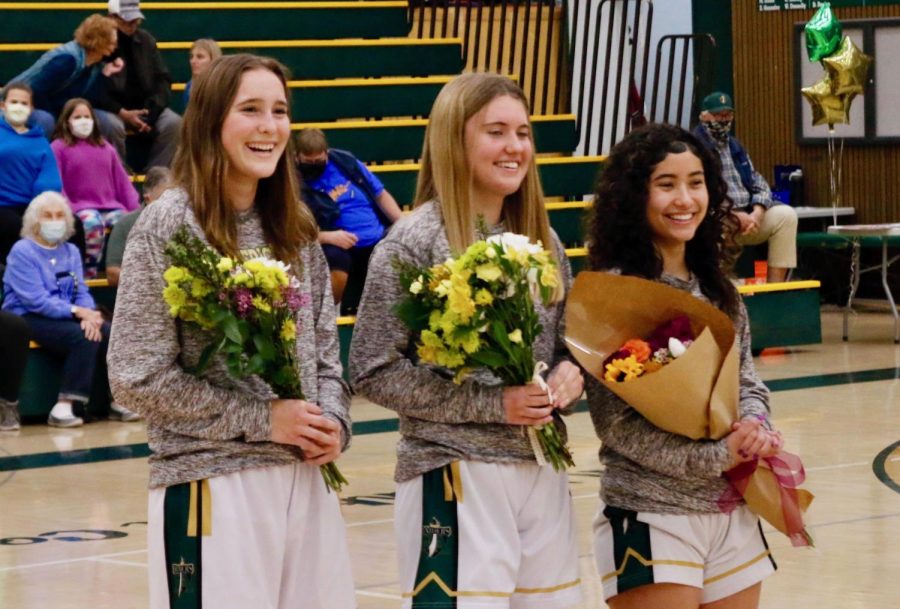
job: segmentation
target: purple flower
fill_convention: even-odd
[[[281,289],[283,298],[287,304],[288,309],[293,313],[303,307],[309,306],[311,302],[311,298],[309,294],[301,294],[298,289],[291,287],[286,287]]]
[[[246,317],[253,307],[252,302],[252,294],[249,288],[237,288],[235,291],[235,301],[237,308],[238,315],[243,318]]]

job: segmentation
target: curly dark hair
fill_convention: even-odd
[[[659,278],[663,270],[663,259],[653,244],[651,229],[647,221],[646,208],[649,192],[649,179],[655,168],[669,154],[691,151],[702,163],[709,200],[707,214],[686,247],[686,265],[698,279],[702,291],[710,301],[734,318],[737,314],[739,298],[736,290],[725,274],[728,255],[727,246],[737,229],[731,214],[732,206],[717,155],[710,151],[691,133],[677,126],[661,124],[648,124],[631,132],[613,148],[605,163],[599,178],[589,222],[588,249],[590,267],[595,270],[618,268],[623,274],[652,279]]]

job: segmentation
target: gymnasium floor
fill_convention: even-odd
[[[861,313],[851,321],[851,342],[840,341],[840,314],[826,311],[823,315],[824,344],[759,357],[757,366],[772,390],[773,419],[786,436],[788,448],[802,455],[808,472],[807,487],[818,496],[806,518],[818,546],[812,550],[791,548],[785,537],[771,531],[768,538],[780,570],[764,584],[762,608],[881,609],[900,607],[900,357],[900,348],[892,343],[892,318],[886,313]],[[42,425],[28,425],[19,433],[0,433],[0,609],[126,609],[146,607],[146,452],[143,424],[100,422],[74,430],[52,430]],[[352,450],[339,461],[351,484],[343,497],[360,609],[377,609],[399,607],[392,529],[393,448],[397,438],[392,413],[358,399],[352,407],[357,429]],[[587,414],[582,411],[568,420],[577,465],[570,478],[579,520],[581,562],[586,598],[579,608],[603,607],[591,555],[590,522],[597,503],[597,442]]]

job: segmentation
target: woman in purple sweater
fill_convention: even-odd
[[[32,339],[40,344],[41,348],[63,360],[63,371],[58,398],[49,415],[48,424],[57,427],[72,427],[82,425],[84,420],[73,413],[73,402],[84,403],[88,400],[96,371],[105,375],[105,358],[109,336],[109,324],[95,308],[95,304],[84,282],[81,258],[78,248],[66,241],[74,234],[74,217],[65,198],[56,192],[45,192],[34,198],[25,211],[21,239],[14,245],[7,259],[7,267],[3,278],[5,298],[1,309],[23,317],[28,326]],[[113,404],[112,416],[121,420],[136,420],[139,416]]]
[[[123,214],[139,208],[139,195],[133,186],[114,148],[101,136],[93,107],[86,99],[76,98],[68,101],[61,112],[51,146],[56,158],[63,184],[63,190],[70,202],[73,210],[83,223],[85,232],[86,254],[85,275],[90,278],[96,276],[107,232]]]

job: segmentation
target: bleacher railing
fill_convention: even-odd
[[[488,71],[514,76],[531,101],[533,114],[551,114],[568,113],[570,93],[568,81],[567,34],[565,24],[565,5],[558,5],[555,0],[409,0],[409,18],[412,36],[420,38],[462,38],[466,71]]]
[[[653,0],[409,0],[410,35],[421,38],[452,37],[462,38],[467,71],[493,71],[516,77],[531,101],[533,114],[576,113],[579,138],[578,154],[595,155],[606,153],[630,129],[646,120],[645,102],[647,98],[649,50],[653,11]]]

